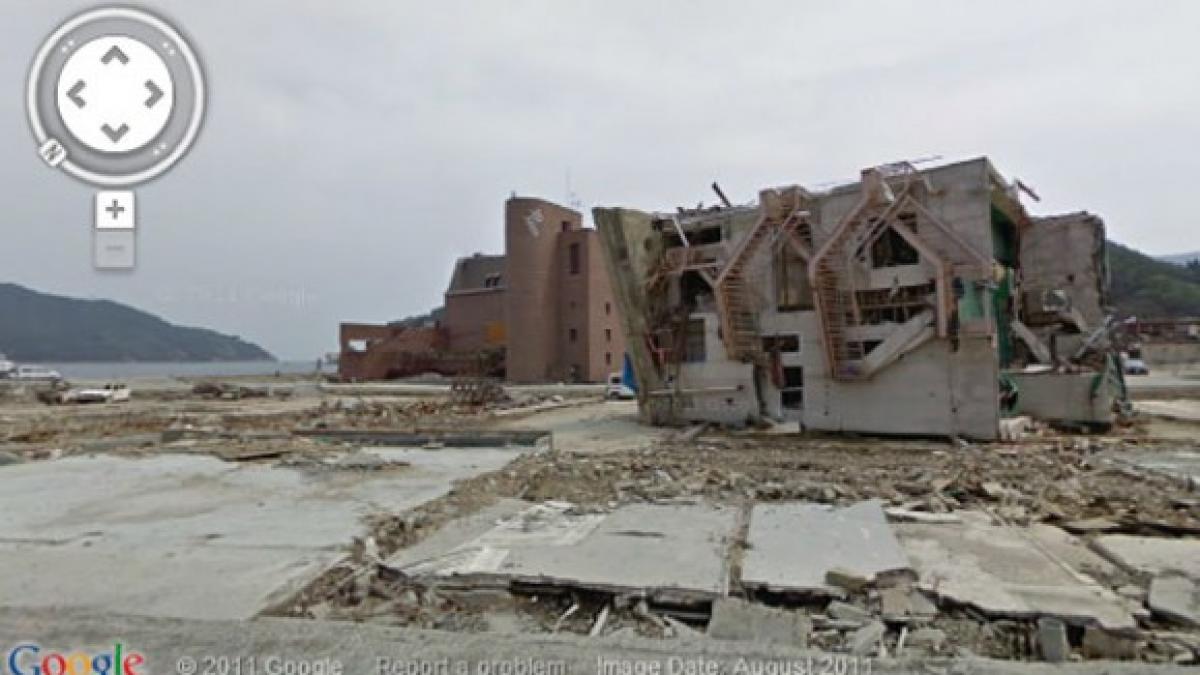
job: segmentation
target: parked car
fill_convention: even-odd
[[[30,365],[21,365],[16,368],[12,375],[13,379],[28,381],[59,381],[63,379],[59,372],[42,366]]]
[[[633,389],[624,383],[621,373],[617,372],[609,374],[606,390],[606,398],[611,399],[631,399],[636,398],[636,394]]]
[[[110,383],[98,388],[89,388],[70,391],[62,397],[64,402],[85,403],[109,403],[128,402],[131,397],[131,392],[127,385],[114,383]]]
[[[3,353],[0,353],[0,379],[7,379],[11,377],[16,369],[16,364],[8,359]]]

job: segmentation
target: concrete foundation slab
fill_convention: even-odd
[[[838,569],[868,577],[887,571],[909,569],[909,562],[892,532],[878,501],[869,501],[838,509],[824,505],[798,502],[756,505],[752,510],[748,538],[749,548],[743,561],[742,582],[746,587],[780,591],[831,593],[826,577],[829,571]]]
[[[381,456],[410,464],[402,469],[376,472],[305,470],[228,463],[209,456],[171,454],[138,460],[107,456],[81,457],[4,467],[0,507],[0,596],[7,607],[81,608],[152,616],[212,619],[246,619],[308,581],[343,553],[343,548],[364,531],[361,518],[373,512],[406,510],[447,493],[452,482],[502,467],[519,453],[498,449],[436,450],[377,449]]]
[[[1182,539],[1173,539],[1115,534],[1098,537],[1093,544],[1096,550],[1121,566],[1132,571],[1156,576],[1173,571],[1178,572],[1200,581],[1200,540]]]
[[[1194,486],[1200,486],[1200,452],[1182,449],[1178,450],[1148,453],[1140,453],[1136,455],[1126,457],[1127,461],[1140,468],[1173,476],[1182,482],[1186,482]]]
[[[964,512],[962,524],[897,524],[895,531],[920,576],[920,587],[943,598],[972,606],[990,616],[1024,618],[1050,616],[1080,624],[1096,622],[1107,628],[1132,628],[1137,624],[1123,601],[1112,592],[1081,572],[1061,555],[1053,552],[1062,542],[1042,542],[1033,531],[992,525],[987,514]],[[1075,564],[1080,564],[1087,551],[1075,550],[1071,555]]]
[[[551,503],[529,506],[513,515],[511,503],[500,503],[489,512],[500,517],[485,531],[480,517],[449,525],[446,532],[425,544],[398,552],[387,564],[411,576],[440,576],[467,584],[541,584],[628,593],[647,593],[656,598],[700,599],[724,595],[728,584],[727,550],[736,526],[736,509],[719,507],[634,504],[606,513],[578,513],[568,504]]]
[[[1200,627],[1200,588],[1197,583],[1183,576],[1174,575],[1155,577],[1151,583],[1147,600],[1147,604],[1155,614],[1190,627]]]

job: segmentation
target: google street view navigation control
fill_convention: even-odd
[[[102,270],[129,270],[136,264],[136,200],[131,188],[161,176],[185,155],[198,136],[205,110],[205,89],[202,71],[194,49],[177,29],[159,17],[139,9],[106,6],[84,12],[63,23],[46,39],[33,61],[27,87],[28,115],[39,153],[47,165],[97,188],[93,209],[94,266]]]

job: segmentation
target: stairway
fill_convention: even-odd
[[[847,273],[844,247],[838,247],[816,263],[814,288],[831,375],[836,380],[856,380],[861,376],[860,362],[864,355],[861,342],[852,342],[846,339],[847,328],[857,323],[852,300],[852,290],[842,289],[841,282]]]
[[[757,316],[748,303],[748,292],[747,265],[761,245],[770,238],[772,228],[764,217],[759,220],[738,245],[716,281],[715,293],[720,317],[723,340],[729,359],[743,361],[755,361],[761,353]]]
[[[766,216],[759,219],[749,233],[740,241],[716,280],[715,292],[721,323],[722,335],[728,357],[733,360],[766,364],[766,357],[762,349],[756,309],[749,302],[749,292],[748,265],[756,254],[765,247],[770,251],[785,237],[796,236],[801,223],[807,231],[808,225],[797,209],[790,214],[781,222],[769,220]],[[811,239],[811,231],[807,236]]]

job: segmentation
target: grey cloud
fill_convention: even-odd
[[[502,249],[501,204],[511,190],[564,200],[567,174],[586,205],[620,203],[663,208],[713,199],[705,187],[716,178],[736,200],[749,200],[762,185],[852,178],[865,165],[902,158],[990,154],[1003,170],[1034,183],[1046,200],[1036,210],[1092,209],[1106,216],[1114,237],[1155,253],[1194,248],[1188,201],[1198,167],[1200,62],[1190,53],[1200,6],[1182,1],[1145,6],[1121,2],[787,2],[299,2],[280,0],[147,3],[183,25],[203,53],[212,90],[209,119],[194,153],[166,177],[139,190],[141,263],[135,275],[99,275],[89,268],[89,189],[44,168],[33,152],[21,101],[26,68],[42,36],[83,4],[1,0],[0,95],[0,278],[71,295],[114,297],[181,322],[209,326],[256,340],[283,356],[309,358],[333,348],[338,320],[386,321],[439,303],[455,255]]]

